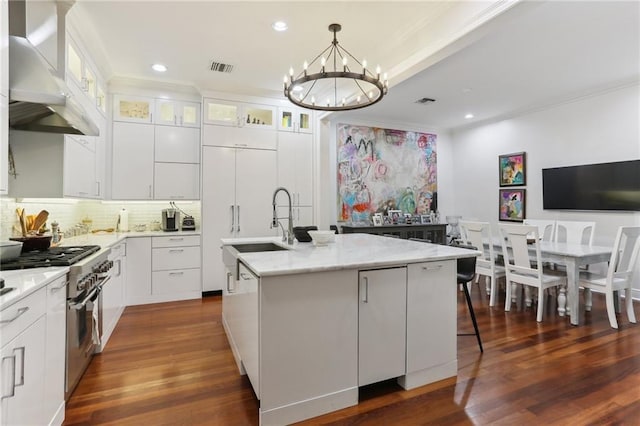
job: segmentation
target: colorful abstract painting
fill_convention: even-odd
[[[523,152],[518,153],[501,155],[499,157],[499,171],[500,187],[513,186],[520,186],[525,185],[525,168],[526,154]]]
[[[525,189],[501,189],[499,192],[499,220],[504,221],[522,222],[525,218]]]
[[[345,124],[337,124],[337,144],[338,220],[356,223],[368,223],[372,214],[379,213],[386,215],[388,210],[400,210],[404,213],[415,214],[427,214],[435,204],[437,193],[437,165],[436,145],[437,135],[433,134],[386,129]]]

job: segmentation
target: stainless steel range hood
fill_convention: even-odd
[[[71,99],[71,94],[63,80],[56,75],[56,71],[52,69],[43,57],[22,33],[22,29],[16,33],[12,32],[9,38],[9,127],[14,129],[40,132],[99,136],[99,128],[88,118],[80,105]],[[9,10],[12,21],[16,18],[16,9],[19,17],[24,11],[24,6],[20,7],[21,1],[10,1],[10,7],[17,6],[14,10]]]

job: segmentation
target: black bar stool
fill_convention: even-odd
[[[476,261],[476,256],[471,257],[457,259],[457,284],[462,285],[468,307],[481,353],[483,353],[483,348],[481,339],[476,319],[468,288],[467,283],[472,281],[475,277]],[[476,250],[476,247],[468,245],[455,245],[455,247]],[[473,335],[472,334],[465,334],[457,334],[460,335]]]

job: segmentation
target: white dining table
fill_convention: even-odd
[[[579,268],[581,266],[609,261],[612,253],[612,247],[586,245],[544,241],[539,242],[541,255],[545,262],[551,262],[565,266],[567,277],[567,293],[566,300],[568,309],[565,309],[565,301],[561,294],[558,298],[558,309],[559,315],[564,316],[567,310],[569,311],[570,319],[572,325],[579,325]],[[494,249],[498,254],[502,254],[502,246],[500,238],[494,238],[493,243]],[[531,252],[535,255],[535,246],[531,244]]]

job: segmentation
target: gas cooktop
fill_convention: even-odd
[[[43,251],[35,251],[23,253],[17,258],[9,261],[0,263],[0,270],[9,270],[57,266],[69,266],[90,255],[100,250],[100,246],[96,245],[88,245],[86,246],[78,246],[52,247]]]

